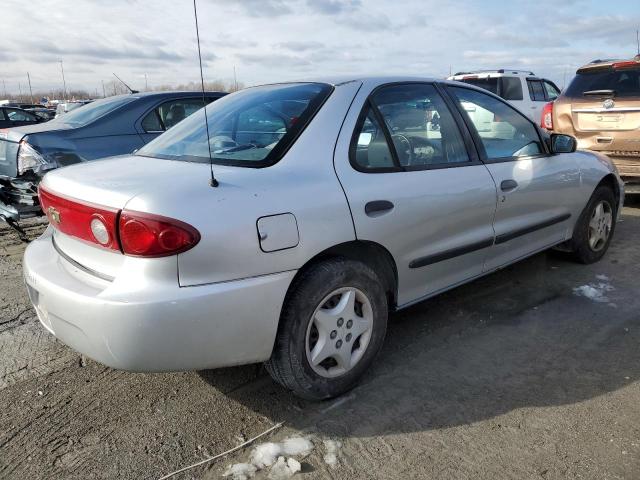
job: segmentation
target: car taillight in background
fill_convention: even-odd
[[[43,156],[34,148],[24,140],[20,142],[17,157],[17,167],[18,175],[21,175],[30,170],[37,172],[57,167],[54,161],[50,161]]]
[[[553,130],[553,102],[548,102],[543,108],[541,116],[541,127],[547,130]]]
[[[195,228],[181,221],[161,216],[132,211],[113,209],[61,196],[39,187],[39,195],[41,206],[54,228],[68,235],[110,250],[120,251],[126,255],[142,257],[162,257],[181,253],[195,246],[200,241],[200,234]]]

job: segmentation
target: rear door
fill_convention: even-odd
[[[531,101],[530,106],[524,113],[533,121],[539,123],[541,117],[542,109],[547,102],[545,87],[542,80],[537,78],[528,78],[526,79],[529,95]]]
[[[448,90],[464,112],[471,106],[477,111],[484,111],[484,123],[478,123],[477,116],[466,116],[482,159],[491,173],[498,190],[498,199],[494,223],[496,239],[484,269],[491,270],[560,242],[571,236],[571,228],[575,220],[571,218],[571,212],[576,211],[576,199],[580,198],[580,181],[579,168],[572,155],[549,155],[535,125],[507,103],[496,97],[474,89],[449,86]]]
[[[399,291],[398,304],[403,305],[445,289],[481,274],[484,261],[494,238],[492,223],[496,202],[496,188],[488,170],[478,159],[461,117],[451,102],[442,96],[438,87],[430,83],[387,84],[371,92],[371,87],[361,89],[346,119],[337,144],[334,159],[336,171],[345,191],[353,217],[357,238],[382,244],[393,256],[398,269]]]

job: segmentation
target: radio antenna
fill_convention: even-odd
[[[197,40],[199,63],[203,105],[202,109],[204,113],[206,130],[207,142],[210,164],[210,175],[211,173],[210,184],[213,187],[218,187],[219,184],[214,175],[213,168],[213,160],[211,150],[208,121],[206,109],[207,104],[206,104],[204,80],[203,75],[202,61],[200,44],[198,22],[196,0],[193,0],[194,11]]]
[[[135,94],[140,92],[139,91],[131,89],[123,80],[114,73],[112,74],[129,90],[131,94]]]

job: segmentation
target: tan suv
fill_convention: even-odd
[[[627,193],[640,193],[640,54],[632,60],[596,60],[578,69],[574,78],[559,98],[545,106],[542,113],[541,126],[554,132],[572,135],[577,138],[579,148],[594,150],[606,154],[613,160],[626,183]]]

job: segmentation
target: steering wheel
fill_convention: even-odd
[[[403,166],[410,166],[414,159],[413,146],[409,138],[402,134],[395,133],[391,135],[391,137],[398,153],[400,165]]]

